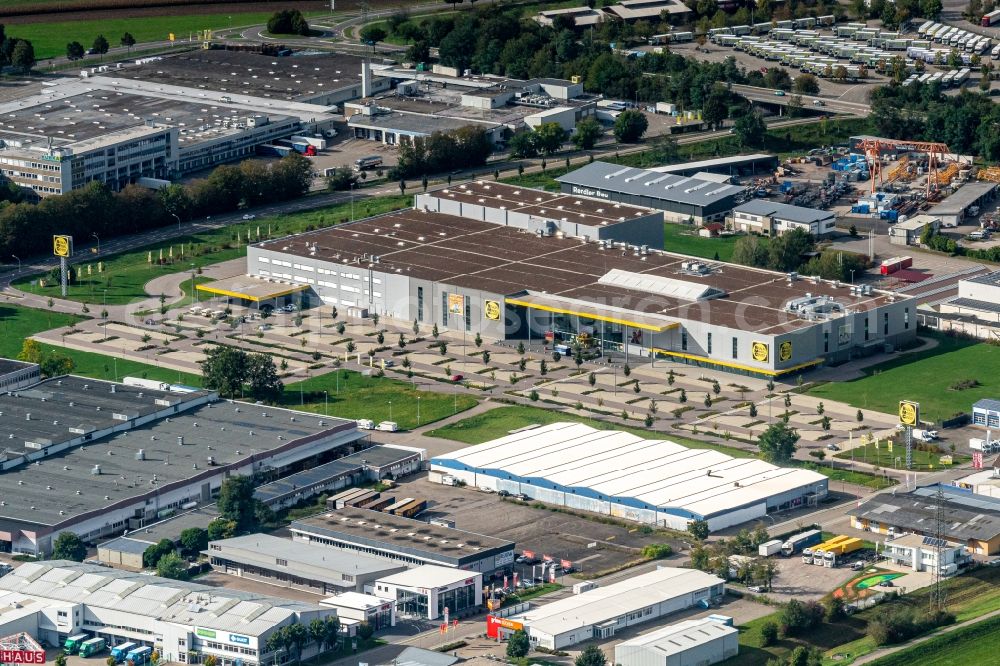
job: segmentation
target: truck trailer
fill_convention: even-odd
[[[804,548],[820,543],[822,540],[822,534],[820,530],[813,529],[791,536],[782,544],[781,551],[783,556],[788,557],[800,552]]]

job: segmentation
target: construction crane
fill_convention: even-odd
[[[881,150],[890,149],[895,151],[918,152],[926,153],[928,157],[928,175],[926,187],[926,195],[930,197],[932,185],[937,186],[937,167],[943,156],[952,153],[946,144],[935,142],[907,141],[875,137],[869,137],[861,140],[857,146],[865,153],[871,172],[871,190],[872,196],[877,191],[876,174],[878,175],[878,182],[882,183],[882,172],[880,158]]]

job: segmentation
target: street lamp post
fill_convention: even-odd
[[[170,214],[177,220],[178,226],[178,230],[182,229],[181,228],[181,220],[178,214],[174,213]]]
[[[392,402],[390,399],[388,402],[389,415],[389,419],[391,422],[392,418]]]
[[[420,396],[416,396],[417,406],[417,424],[418,428],[421,424],[420,411]]]
[[[196,291],[195,284],[195,267],[193,262],[190,263],[191,271],[191,294],[196,302],[200,302]]]
[[[328,392],[324,390],[324,415],[328,417]]]
[[[101,252],[100,247],[100,239],[97,233],[96,232],[92,232],[92,237],[96,239],[97,241],[97,252],[98,256]]]
[[[350,192],[351,216],[351,222],[355,221],[354,220],[354,205],[353,188],[354,184],[352,181],[349,185]]]
[[[21,259],[16,255],[10,255],[17,261],[18,265],[18,273],[22,272],[21,271]]]

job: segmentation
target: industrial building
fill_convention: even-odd
[[[192,528],[205,529],[210,522],[219,517],[217,506],[213,500],[198,507],[173,514],[162,520],[145,525],[138,529],[130,530],[126,535],[98,544],[97,549],[99,563],[135,570],[143,569],[142,555],[149,546],[159,543],[162,539],[167,539],[176,544],[180,544],[180,537],[184,530]]]
[[[836,216],[834,212],[757,199],[735,206],[732,217],[726,222],[733,230],[770,236],[779,236],[796,229],[800,229],[818,238],[826,237],[834,231]]]
[[[398,615],[433,620],[448,618],[455,619],[480,612],[483,602],[483,573],[433,565],[423,565],[398,573],[380,578],[371,587],[371,594],[377,597],[394,601]]]
[[[988,399],[982,399],[973,404],[973,416],[972,421],[974,425],[984,426],[990,428],[1000,428],[1000,400]]]
[[[940,526],[942,537],[948,542],[966,547],[968,551],[976,555],[985,556],[1000,554],[1000,499],[974,493],[970,490],[954,486],[935,485],[918,488],[910,493],[879,494],[848,510],[852,527],[892,537],[910,532],[922,536],[936,536],[938,527],[939,503],[945,519]],[[940,490],[942,498],[936,498]]]
[[[362,449],[364,436],[354,422],[277,408],[218,400],[217,393],[180,387],[164,390],[64,375],[0,396],[0,436],[7,445],[0,459],[0,486],[18,489],[0,496],[0,549],[37,556],[47,555],[58,532],[72,531],[88,542],[137,529],[213,498],[225,478],[235,474],[250,475],[267,468],[277,477]]]
[[[557,9],[545,10],[538,13],[533,19],[541,25],[552,27],[558,17],[565,17],[573,20],[575,27],[586,27],[598,25],[608,18],[608,14],[600,9],[589,7],[585,5],[583,6]]]
[[[480,182],[447,188],[428,196],[420,195],[414,208],[249,246],[245,284],[283,293],[296,289],[306,301],[371,312],[392,319],[470,333],[497,340],[550,338],[555,342],[586,339],[588,345],[631,358],[662,358],[754,376],[777,377],[832,361],[844,361],[908,343],[916,336],[915,301],[907,296],[834,282],[703,260],[662,251],[652,244],[618,240],[618,236],[651,240],[663,232],[651,209],[592,199],[593,190],[560,199],[551,193]],[[221,291],[231,298],[254,302],[260,294],[223,282]],[[711,182],[711,188],[740,189]],[[212,291],[213,282],[198,287]]]
[[[628,578],[622,581],[564,598],[524,612],[503,618],[503,623],[490,622],[493,616],[488,616],[488,634],[501,639],[517,630],[525,630],[533,646],[558,650],[593,639],[604,640],[627,628],[719,599],[725,592],[725,584],[721,578],[697,570],[667,567],[660,567],[654,571]]]
[[[40,197],[59,195],[97,180],[116,190],[145,178],[165,180],[221,163],[255,155],[257,147],[292,135],[325,131],[341,119],[328,105],[338,100],[361,96],[362,59],[343,56],[276,58],[272,56],[209,50],[166,57],[157,56],[82,71],[80,79],[57,79],[33,94],[0,103],[0,171],[13,182]],[[389,80],[368,76],[370,86],[388,88]],[[344,66],[343,86],[335,86],[339,79],[328,74]],[[313,94],[298,94],[308,78]],[[334,65],[318,66],[330,58]]]
[[[942,314],[951,314],[970,315],[986,323],[1000,323],[1000,271],[995,271],[958,281],[958,295],[940,303],[939,309]]]
[[[886,540],[882,554],[894,564],[911,568],[914,571],[932,571],[939,566],[941,574],[955,573],[958,567],[967,564],[971,559],[964,545],[950,543],[942,539],[914,534],[907,534],[902,536]]]
[[[625,21],[636,21],[640,20],[655,21],[661,20],[664,15],[668,16],[670,21],[681,21],[691,14],[692,10],[680,0],[620,0],[622,1],[605,7],[605,11]]]
[[[289,527],[295,541],[371,554],[412,565],[431,564],[486,574],[499,570],[509,569],[514,560],[514,542],[371,510],[346,507],[337,511],[294,521]]]
[[[406,564],[382,557],[298,542],[265,534],[251,534],[243,536],[209,542],[207,553],[212,566],[216,571],[273,585],[324,595],[330,595],[342,592],[363,592],[376,580],[388,575],[406,570]]]
[[[38,364],[0,358],[0,392],[7,392],[14,391],[36,383],[41,380],[41,372]]]
[[[666,440],[647,440],[626,432],[598,430],[579,423],[552,423],[432,458],[430,481],[441,482],[448,476],[474,487],[525,495],[542,502],[684,531],[691,521],[705,520],[713,531],[761,518],[772,512],[813,505],[828,494],[828,477],[808,470],[778,467],[754,458],[733,458],[717,451],[688,448]]]
[[[373,595],[356,592],[344,592],[318,602],[323,606],[335,609],[339,620],[348,633],[352,633],[351,628],[362,623],[368,623],[376,632],[396,625],[396,605],[394,600],[388,600]]]
[[[897,245],[918,245],[925,228],[929,226],[935,232],[939,231],[941,224],[941,220],[935,216],[923,214],[919,214],[890,226],[888,233],[890,243]]]
[[[601,199],[664,211],[664,220],[671,222],[686,222],[700,225],[714,221],[723,221],[729,213],[744,197],[744,188],[738,186],[661,173],[649,170],[622,166],[600,161],[595,161],[557,178],[563,193]]]
[[[709,618],[703,618],[680,622],[620,643],[615,646],[614,663],[623,666],[705,666],[723,661],[738,654],[738,630],[733,627]]]
[[[559,79],[541,79],[521,80],[490,76],[464,76],[457,69],[435,64],[432,71],[417,71],[389,66],[374,67],[373,73],[399,82],[392,90],[344,104],[344,116],[355,138],[377,141],[389,145],[397,145],[404,139],[429,136],[435,132],[449,132],[468,126],[481,127],[494,144],[502,143],[510,133],[545,122],[556,122],[570,132],[580,119],[596,114],[597,97],[584,93],[582,84]]]
[[[996,196],[997,184],[984,181],[965,183],[958,189],[939,203],[933,206],[927,213],[931,216],[940,219],[942,226],[953,227],[962,224],[973,208],[982,210],[986,204],[994,200]]]
[[[197,664],[212,655],[221,666],[256,666],[273,664],[276,655],[266,649],[267,640],[274,631],[294,623],[307,625],[314,619],[336,616],[331,608],[253,593],[203,585],[190,581],[182,582],[92,565],[57,560],[23,564],[0,580],[0,635],[24,632],[52,647],[61,647],[67,637],[80,634],[103,638],[110,647],[128,642],[153,648],[164,662]],[[302,655],[307,658],[319,652],[315,641],[310,641]]]
[[[648,170],[658,173],[682,176],[696,176],[700,174],[711,173],[732,177],[751,176],[760,173],[772,173],[779,163],[778,157],[771,154],[749,154],[724,157],[652,167]]]

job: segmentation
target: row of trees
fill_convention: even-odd
[[[182,185],[174,184],[157,192],[130,184],[118,192],[113,192],[102,183],[94,182],[60,196],[44,198],[39,204],[0,202],[0,257],[15,255],[25,257],[50,250],[52,234],[69,234],[86,241],[94,232],[102,239],[128,233],[134,233],[197,217],[235,210],[240,207],[295,198],[307,192],[312,182],[313,172],[310,161],[296,152],[268,165],[258,162],[219,166],[206,178]]]
[[[33,46],[30,41],[12,36],[7,36],[4,24],[0,23],[0,70],[8,66],[27,74],[35,64],[36,60]]]
[[[427,174],[476,167],[484,165],[493,148],[491,141],[484,130],[474,125],[469,125],[450,132],[434,132],[429,136],[402,140],[399,145],[397,166],[390,172],[390,178],[395,179],[409,178]]]
[[[300,660],[304,648],[311,642],[315,643],[319,652],[325,647],[332,650],[337,646],[340,627],[339,619],[335,616],[329,616],[325,618],[315,618],[308,625],[297,623],[284,626],[273,632],[268,638],[265,644],[265,651],[270,652],[284,650],[295,653],[296,660]],[[362,627],[367,625],[369,638],[371,629],[367,623],[363,623]],[[359,626],[359,635],[363,632]]]
[[[67,44],[66,49],[66,58],[72,61],[82,59],[87,53],[83,45],[77,41],[72,41]],[[102,55],[106,54],[110,48],[110,44],[103,34],[99,34],[94,40],[91,49],[91,53]],[[124,32],[120,39],[120,45],[129,49],[136,44],[136,39],[130,32]]]
[[[22,348],[17,358],[18,360],[39,365],[42,377],[51,377],[71,374],[76,366],[73,359],[64,353],[51,349],[44,349],[40,343],[33,339],[27,337],[22,344]]]
[[[218,346],[207,351],[205,359],[201,362],[204,386],[209,389],[218,391],[222,396],[234,398],[248,395],[256,400],[272,403],[279,401],[284,389],[272,356],[264,353],[249,353],[237,348],[225,346]]]
[[[734,247],[732,261],[738,264],[784,272],[797,271],[805,275],[817,275],[825,279],[847,281],[855,274],[859,275],[870,264],[864,255],[832,249],[824,249],[819,255],[810,256],[816,248],[815,241],[809,233],[802,229],[795,229],[780,236],[767,239],[754,235],[749,235],[738,239]]]

